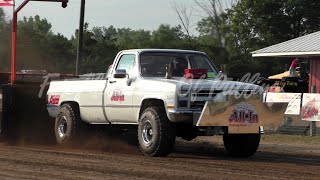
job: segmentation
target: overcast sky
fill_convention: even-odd
[[[99,26],[99,27],[112,25],[117,28],[128,27],[132,29],[137,29],[154,30],[161,24],[179,25],[179,21],[175,12],[172,7],[172,2],[183,3],[190,7],[194,6],[193,0],[86,0],[86,11],[85,20],[89,23],[90,27]],[[45,18],[52,24],[54,32],[59,32],[69,38],[75,31],[78,27],[80,6],[80,0],[69,0],[68,7],[64,9],[61,7],[61,3],[43,2],[30,2],[19,14],[20,19],[24,16],[33,16],[38,14],[41,18]],[[194,27],[195,29],[196,22],[199,21],[200,17],[196,11],[192,19]],[[8,7],[4,8],[7,13],[12,14],[12,8]],[[24,0],[16,0],[16,7],[21,4]]]

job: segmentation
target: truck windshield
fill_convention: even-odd
[[[202,54],[192,53],[157,53],[151,52],[153,53],[144,53],[140,55],[140,59],[141,73],[143,77],[164,77],[166,73],[166,65],[171,64],[172,70],[172,75],[175,77],[183,77],[184,73],[184,69],[208,69],[208,78],[212,79],[217,76],[217,70],[216,70],[208,57]]]

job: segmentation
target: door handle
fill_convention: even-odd
[[[114,84],[112,83],[116,83],[116,81],[109,81],[109,83]]]

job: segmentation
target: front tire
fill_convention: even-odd
[[[68,103],[62,105],[59,113],[55,120],[55,132],[56,142],[61,145],[70,145],[75,143],[77,138],[76,138],[80,133],[81,129],[81,125],[83,124],[82,120],[80,118],[80,114],[78,106],[75,104]]]
[[[237,157],[249,157],[255,154],[259,146],[260,140],[260,134],[224,134],[223,137],[224,145],[227,152],[230,156]]]
[[[165,111],[163,107],[150,107],[145,109],[140,118],[140,121],[138,129],[138,138],[141,151],[146,156],[154,157],[165,156],[172,152],[175,144],[176,134],[176,129],[174,124],[168,119]]]

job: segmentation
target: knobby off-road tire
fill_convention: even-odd
[[[61,106],[60,111],[58,115],[55,120],[55,134],[57,143],[61,145],[73,145],[77,144],[80,138],[80,135],[84,125],[84,122],[81,120],[80,115],[79,109],[77,105],[70,103],[66,103]]]
[[[140,121],[138,129],[138,137],[140,148],[142,152],[145,156],[153,157],[157,157],[166,156],[171,153],[173,149],[175,144],[176,134],[176,129],[174,124],[168,119],[165,111],[163,107],[150,107],[145,109],[140,118]]]
[[[223,137],[224,145],[227,152],[230,156],[237,157],[249,157],[255,154],[259,146],[260,140],[260,134],[224,134]]]

